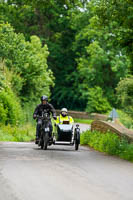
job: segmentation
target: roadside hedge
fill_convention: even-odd
[[[25,124],[25,126],[11,126],[10,124],[6,125],[8,126],[0,125],[1,126],[0,131],[0,141],[7,141],[22,142],[26,142],[33,141],[35,138],[35,127],[33,127],[33,125],[29,123],[30,124],[26,123],[28,124]]]
[[[104,134],[100,132],[96,131],[90,132],[92,131],[87,131],[82,134],[81,135],[81,145],[88,145],[96,150],[101,151],[99,152],[104,152],[110,155],[115,155],[120,157],[121,158],[131,161],[133,161],[133,143],[131,143],[129,144],[126,138],[121,138],[117,135],[114,133],[108,132]]]

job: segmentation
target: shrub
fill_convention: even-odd
[[[110,133],[110,132],[104,134],[97,131],[92,131],[94,132],[88,131],[87,131],[82,134],[81,135],[81,142],[82,146],[84,143],[85,145],[87,144],[91,147],[92,147],[96,150],[103,152],[105,152],[111,155],[115,155],[120,156],[120,157],[130,161],[133,161],[133,144],[129,144],[126,138],[119,138],[119,136],[114,133]]]
[[[8,110],[4,108],[3,102],[2,104],[0,101],[0,121],[1,123],[5,123],[7,120],[7,114]]]
[[[42,46],[41,41],[37,36],[31,36],[30,38],[30,42],[27,42],[23,34],[17,34],[15,33],[13,28],[7,23],[8,24],[1,24],[0,22],[0,58],[5,61],[7,68],[13,72],[12,80],[11,80],[13,91],[15,91],[22,101],[22,102],[32,100],[37,101],[41,94],[46,93],[49,97],[50,93],[50,89],[54,84],[53,79],[54,79],[52,71],[48,68],[47,62],[47,58],[49,53],[47,47],[47,45]]]
[[[133,144],[129,144],[131,145],[127,145],[125,149],[120,153],[120,157],[127,160],[133,161]]]
[[[0,106],[1,104],[0,112],[1,110],[0,115],[0,121],[2,124],[2,122],[7,124],[10,123],[16,125],[20,123],[22,119],[22,112],[20,104],[18,99],[15,95],[10,88],[7,91],[3,89],[4,90],[0,91]]]
[[[34,140],[35,136],[35,127],[34,127],[30,124],[25,124],[25,126],[12,126],[9,124],[6,126],[1,126],[0,135],[0,141],[12,141],[23,142],[27,142],[33,140]]]
[[[133,129],[133,118],[129,115],[121,110],[117,110],[117,111],[119,115],[120,122],[126,127],[129,129]]]
[[[117,155],[119,151],[120,143],[119,137],[117,135],[110,133],[105,133],[107,134],[102,134],[101,138],[99,142],[99,147],[100,151],[105,152],[111,155]]]
[[[83,145],[87,145],[90,138],[89,137],[89,132],[88,131],[84,132],[82,135],[81,133],[81,138],[80,143]]]
[[[96,88],[92,88],[88,89],[88,100],[87,104],[86,111],[90,113],[94,112],[101,113],[105,113],[109,111],[110,109],[111,111],[111,107],[110,105],[105,97],[103,97],[103,92],[101,88],[99,87],[94,87]]]
[[[4,62],[0,62],[0,122],[6,124],[10,123],[15,125],[20,123],[21,120],[22,122],[22,111],[20,103],[18,98],[16,95],[16,94],[12,88],[13,88],[11,83],[13,75],[13,71],[9,70],[8,69],[5,65]]]
[[[133,76],[126,78],[120,81],[116,89],[117,93],[117,96],[118,100],[120,103],[123,110],[132,117],[133,117]]]

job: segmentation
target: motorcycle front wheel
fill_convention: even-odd
[[[43,139],[43,150],[47,150],[48,143],[49,139],[49,133],[47,132],[45,132]]]

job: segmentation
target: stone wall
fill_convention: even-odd
[[[90,114],[86,112],[74,111],[68,111],[68,114],[74,118],[82,119],[86,119],[99,120],[107,120],[108,116],[101,114],[94,113]],[[57,114],[58,115],[59,115],[61,111],[60,110],[56,110]]]
[[[98,120],[96,120],[92,122],[91,127],[92,132],[93,130],[97,130],[104,133],[108,131],[118,134],[121,138],[121,136],[125,136],[129,141],[133,142],[133,131],[128,129],[124,126],[120,124],[111,122],[104,121]]]
[[[128,140],[133,142],[133,131],[128,129],[121,124],[120,123],[119,121],[112,123],[114,122],[109,122],[107,121],[108,117],[107,115],[99,114],[95,113],[89,114],[86,112],[72,111],[68,111],[68,114],[74,118],[85,119],[90,119],[94,120],[91,125],[91,130],[94,131],[92,130],[97,130],[104,133],[108,131],[118,134],[120,136],[126,136]],[[58,115],[59,115],[61,111],[60,110],[56,110],[57,114]]]

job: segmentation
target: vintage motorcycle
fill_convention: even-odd
[[[47,150],[47,146],[52,144],[52,140],[50,138],[50,129],[49,127],[50,117],[48,113],[44,111],[43,113],[42,111],[42,116],[37,116],[38,122],[39,124],[40,122],[41,127],[41,131],[40,131],[41,133],[39,138],[38,145],[39,146],[42,148],[40,149]]]
[[[68,121],[63,121],[63,124],[57,124],[56,126],[56,130],[53,134],[53,136],[51,139],[50,134],[50,130],[49,125],[50,117],[47,112],[43,112],[42,115],[43,116],[37,116],[38,120],[38,124],[40,119],[41,130],[41,134],[39,139],[38,146],[40,146],[42,150],[47,150],[47,147],[53,144],[54,145],[68,145],[75,146],[75,150],[77,150],[79,149],[80,139],[80,129],[78,124],[76,124],[76,126],[73,131],[73,125],[68,123],[70,122]]]

